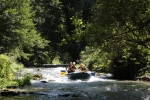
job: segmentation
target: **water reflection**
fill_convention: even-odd
[[[104,78],[95,76],[90,78],[88,81],[78,80],[72,80],[68,79],[65,75],[62,76],[60,72],[60,70],[66,69],[62,67],[57,67],[59,68],[40,68],[39,72],[38,69],[39,68],[28,68],[28,72],[30,72],[33,74],[39,74],[43,75],[43,79],[41,80],[31,80],[32,85],[30,86],[26,86],[20,89],[14,89],[14,91],[21,91],[30,92],[34,92],[34,94],[22,94],[18,96],[12,97],[10,98],[12,99],[35,100],[58,100],[62,99],[67,100],[85,100],[83,99],[90,100],[150,100],[147,98],[150,98],[150,85],[149,83],[135,82],[123,81],[119,81],[111,79]],[[9,100],[9,97],[2,97],[4,98]]]

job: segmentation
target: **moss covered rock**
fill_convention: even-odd
[[[41,75],[33,75],[32,78],[33,80],[42,79],[44,77]]]

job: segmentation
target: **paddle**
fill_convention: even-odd
[[[95,73],[91,73],[90,72],[91,76],[95,76]]]
[[[65,75],[66,74],[66,70],[61,70],[61,75]]]

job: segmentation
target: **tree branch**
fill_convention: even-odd
[[[150,23],[150,18],[146,23],[141,26],[138,30],[140,30],[149,23]]]

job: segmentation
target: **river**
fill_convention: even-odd
[[[88,80],[72,80],[68,79],[65,75],[61,75],[61,74],[60,70],[64,70],[66,68],[62,67],[42,68],[44,67],[40,68],[28,68],[28,72],[30,72],[33,74],[39,74],[43,75],[43,79],[41,80],[31,80],[31,86],[25,86],[21,88],[13,89],[12,90],[17,92],[19,91],[23,91],[26,93],[15,96],[8,96],[6,97],[0,96],[0,100],[48,100],[150,100],[150,83],[146,82],[123,81],[120,81],[104,77],[97,76],[93,76]],[[109,74],[106,75],[109,76]],[[30,93],[30,94],[27,93],[31,92]]]

